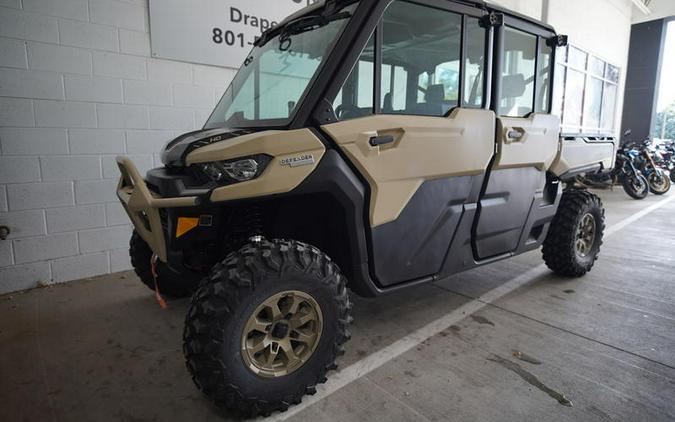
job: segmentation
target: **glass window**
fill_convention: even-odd
[[[569,68],[568,67],[567,72],[564,105],[563,124],[566,126],[572,126],[581,127],[582,109],[585,80],[585,74],[576,70]]]
[[[225,127],[247,127],[283,124],[289,120],[303,95],[335,41],[349,20],[349,13],[344,18],[309,28],[297,28],[292,31],[282,32],[263,45],[253,47],[249,57],[237,74],[206,124],[204,128]],[[342,10],[346,12],[354,12],[357,5],[350,5]]]
[[[604,87],[602,109],[602,122],[601,126],[604,132],[610,132],[614,129],[614,124],[616,105],[617,92],[618,88],[616,84],[605,83]]]
[[[481,27],[478,19],[468,18],[466,32],[467,36],[467,40],[466,44],[467,48],[465,68],[464,84],[463,107],[476,108],[481,108],[483,104],[484,74],[485,70],[485,41],[486,33],[485,29]]]
[[[557,64],[555,73],[553,105],[552,113],[560,117],[563,115],[563,105],[565,86],[566,76],[566,72],[567,68],[561,64]]]
[[[566,63],[568,59],[568,52],[569,46],[564,46],[566,47],[562,47],[558,48],[557,53],[558,61],[561,62]]]
[[[612,82],[617,83],[619,82],[619,74],[620,72],[618,67],[610,65],[607,65],[606,73],[605,78]]]
[[[334,111],[339,119],[344,120],[356,118],[371,115],[374,109],[374,57],[375,45],[373,34],[358,61],[335,100],[333,104]]]
[[[396,1],[390,5],[383,17],[383,33],[381,87],[381,104],[383,113],[442,116],[458,105],[459,89],[462,16],[455,13],[402,1]]]
[[[544,39],[541,39],[539,43],[539,49],[537,66],[537,79],[536,86],[537,92],[535,104],[535,112],[547,113],[549,110],[550,86],[551,68],[553,51],[552,47],[547,45]]]
[[[620,69],[573,46],[558,50],[557,57],[554,97],[554,113],[560,113],[564,132],[577,132],[611,134],[614,130],[618,85],[620,74]]]
[[[586,70],[586,67],[588,58],[588,54],[579,49],[572,46],[569,46],[568,60],[568,64],[578,69]]]
[[[592,77],[588,77],[584,102],[584,107],[583,126],[591,128],[599,128],[601,120],[601,112],[603,89],[603,84],[602,80]]]
[[[535,82],[535,61],[537,40],[535,36],[510,28],[505,28],[505,38],[504,65],[502,79],[502,89],[499,114],[504,116],[517,117],[524,117],[533,111],[534,88]]]
[[[384,64],[382,70],[381,78],[383,86],[381,92],[381,111],[385,114],[390,114],[397,110],[404,110],[406,107],[406,95],[408,87],[408,73],[405,68],[400,66]],[[388,90],[385,85],[388,80]]]
[[[258,117],[262,119],[284,119],[290,116],[306,87],[311,80],[320,62],[314,58],[307,55],[298,55],[292,59],[279,51],[272,54],[267,54],[260,58],[259,94],[256,96],[259,108]]]
[[[600,78],[603,78],[605,74],[605,62],[595,57],[591,56],[591,58],[589,64],[589,70],[591,74]]]

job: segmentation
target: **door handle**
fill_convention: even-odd
[[[510,130],[507,134],[508,139],[513,140],[518,140],[522,138],[524,134],[522,132],[515,130]]]
[[[394,136],[390,135],[385,135],[383,136],[371,137],[369,141],[369,144],[373,147],[377,147],[382,145],[389,144],[394,142]]]

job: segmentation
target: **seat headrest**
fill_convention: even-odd
[[[384,97],[382,105],[382,110],[385,112],[392,112],[393,110],[393,101],[392,94],[390,93],[386,93]]]
[[[525,92],[527,85],[523,74],[512,74],[503,76],[502,83],[502,98],[517,98],[522,96]]]
[[[427,103],[432,104],[438,104],[442,103],[445,99],[445,86],[442,84],[438,84],[436,85],[432,85],[428,87],[426,92],[425,99]]]

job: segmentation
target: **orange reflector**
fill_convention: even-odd
[[[184,235],[195,228],[199,226],[199,218],[191,218],[179,217],[176,232],[176,239]]]

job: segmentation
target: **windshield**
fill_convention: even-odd
[[[352,4],[317,24],[315,15],[307,16],[291,21],[273,37],[255,47],[218,104],[205,126],[206,129],[225,126],[231,127],[278,126],[287,124],[322,63],[329,53],[335,41],[347,23],[356,5]]]

